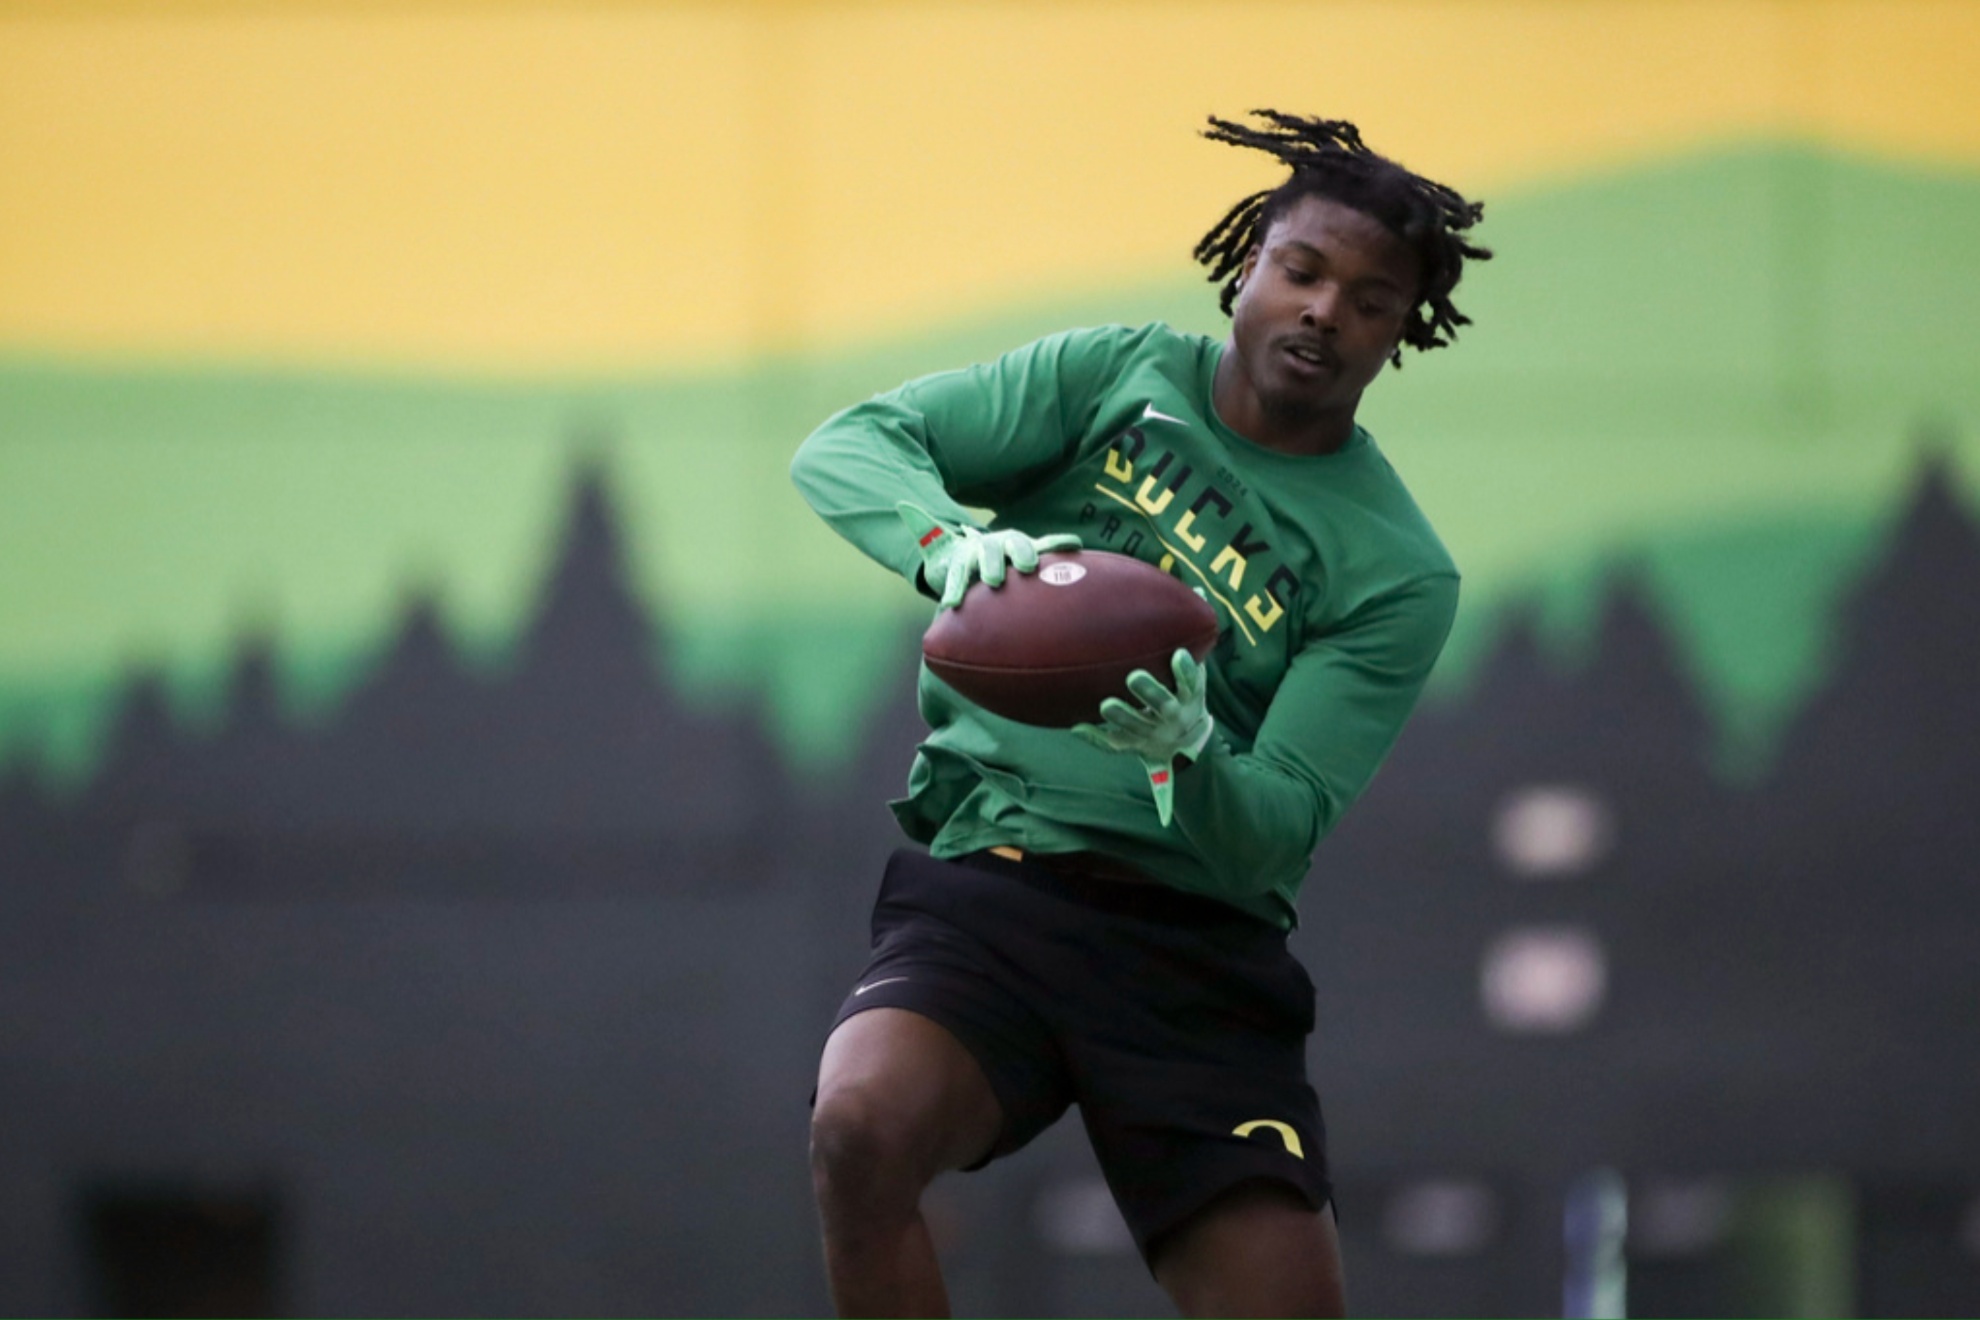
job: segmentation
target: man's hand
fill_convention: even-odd
[[[993,589],[1004,584],[1007,564],[1023,574],[1037,571],[1041,553],[1082,548],[1079,536],[1059,533],[1035,539],[1015,530],[986,531],[969,525],[952,526],[941,522],[913,503],[901,502],[895,507],[910,531],[916,537],[923,557],[922,575],[931,590],[939,592],[939,607],[944,610],[959,606],[971,582],[979,578]]]
[[[1138,755],[1148,773],[1160,822],[1167,827],[1173,816],[1173,769],[1177,756],[1194,762],[1208,742],[1215,723],[1206,710],[1204,669],[1186,649],[1178,649],[1171,660],[1177,688],[1173,693],[1146,670],[1136,670],[1125,680],[1130,691],[1141,703],[1140,708],[1116,697],[1101,703],[1102,723],[1076,725],[1071,732],[1096,747]]]

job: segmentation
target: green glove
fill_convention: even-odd
[[[957,608],[973,579],[979,578],[993,589],[1004,584],[1007,564],[1023,574],[1037,571],[1041,553],[1082,548],[1078,535],[1056,534],[1035,538],[1014,530],[987,531],[965,524],[952,526],[939,521],[917,505],[903,501],[895,507],[912,534],[916,537],[923,557],[922,576],[932,590],[939,590],[940,609]]]
[[[1101,702],[1102,723],[1076,725],[1071,732],[1098,748],[1135,754],[1147,769],[1161,825],[1168,826],[1173,816],[1173,767],[1177,756],[1194,762],[1207,744],[1215,723],[1207,711],[1205,671],[1186,649],[1178,649],[1171,660],[1177,688],[1173,693],[1146,670],[1135,670],[1126,680],[1130,692],[1142,703],[1138,707],[1116,697]]]

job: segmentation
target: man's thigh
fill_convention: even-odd
[[[1343,1277],[1335,1221],[1331,1207],[1316,1211],[1299,1191],[1277,1181],[1253,1181],[1234,1186],[1162,1240],[1152,1263],[1154,1275],[1185,1316],[1339,1316],[1345,1314]]]
[[[820,1063],[814,1122],[823,1130],[842,1123],[869,1141],[887,1141],[923,1178],[974,1163],[990,1151],[1004,1126],[1003,1112],[982,1067],[952,1032],[929,1018],[906,1009],[881,1007],[846,1017],[827,1039]]]
[[[1238,1187],[1261,1182],[1281,1185],[1311,1213],[1332,1199],[1322,1108],[1308,1077],[1306,1045],[1313,1022],[1312,985],[1276,931],[1237,915],[1218,927],[1208,917],[1188,928],[1127,922],[1109,936],[1110,992],[1098,1004],[1067,1003],[1065,1015],[1082,1014],[1066,1033],[1081,1114],[1099,1161],[1144,1257],[1152,1263],[1166,1239]]]
[[[902,849],[891,859],[874,909],[872,955],[842,1004],[821,1065],[820,1104],[857,1084],[866,1104],[966,1120],[987,1088],[1002,1119],[991,1139],[974,1151],[963,1168],[1018,1149],[1059,1118],[1072,1099],[1062,1051],[1038,1005],[1038,985],[1021,970],[1036,960],[1032,944],[1050,933],[1027,904],[1028,892],[1006,878]]]

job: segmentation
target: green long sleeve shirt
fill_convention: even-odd
[[[894,505],[909,499],[944,519],[1014,528],[1034,536],[1073,531],[1087,547],[1135,555],[1204,590],[1224,627],[1208,665],[1208,707],[1217,729],[1203,755],[1175,776],[1175,822],[1161,826],[1138,759],[1094,748],[1065,732],[1013,723],[979,708],[922,668],[918,703],[929,728],[895,812],[907,833],[942,858],[1004,844],[1044,853],[1089,850],[1111,854],[1176,887],[1222,900],[1287,928],[1294,924],[1296,898],[1317,844],[1363,790],[1398,735],[1450,631],[1459,577],[1446,549],[1365,430],[1332,455],[1295,457],[1256,445],[1225,426],[1212,408],[1212,384],[1223,344],[1158,325],[1075,330],[1034,342],[994,361],[919,379],[832,416],[798,450],[792,476],[813,508],[861,550],[914,583],[922,560]]]

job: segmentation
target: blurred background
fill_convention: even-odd
[[[1363,414],[1466,570],[1464,613],[1429,699],[1366,798],[1317,857],[1295,942],[1320,987],[1312,1063],[1328,1112],[1355,1308],[1386,1314],[1980,1314],[1980,592],[1980,4],[1949,0],[1387,0],[1383,3],[661,0],[0,0],[0,1311],[9,1314],[805,1314],[826,1310],[803,1149],[815,1051],[852,974],[917,726],[910,683],[926,602],[823,530],[785,480],[790,452],[824,415],[881,388],[1071,325],[1154,319],[1217,334],[1223,322],[1187,251],[1234,200],[1279,176],[1196,130],[1259,105],[1357,120],[1376,147],[1485,201],[1494,260],[1465,278],[1463,339],[1377,384]],[[929,1199],[959,1309],[980,1314],[1163,1314],[1074,1125]]]

